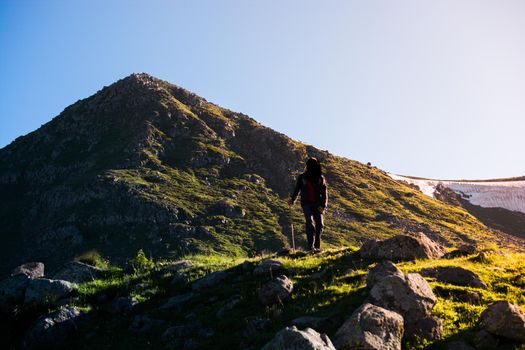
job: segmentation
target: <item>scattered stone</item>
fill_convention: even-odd
[[[303,316],[292,320],[291,324],[295,326],[302,329],[307,328],[311,328],[318,329],[322,324],[326,322],[327,319],[323,317],[309,316]]]
[[[359,251],[360,257],[368,259],[410,260],[419,259],[437,259],[444,255],[445,249],[440,245],[432,240],[422,233],[418,233],[413,235],[398,235],[382,241],[372,240],[365,242]]]
[[[25,292],[24,304],[45,305],[53,304],[60,299],[70,295],[74,288],[74,284],[67,281],[59,280],[54,280],[39,278],[35,279],[30,279],[29,283]]]
[[[275,350],[279,349],[302,350],[336,350],[329,338],[324,334],[320,334],[311,328],[307,328],[303,331],[299,330],[294,326],[288,327],[278,332],[273,339],[264,346],[261,350]]]
[[[421,272],[422,276],[434,278],[438,281],[441,282],[454,284],[462,286],[468,286],[478,288],[486,288],[487,286],[481,279],[479,275],[471,271],[461,267],[452,266],[448,267],[439,267],[423,269]]]
[[[184,273],[180,272],[175,272],[171,281],[171,283],[172,285],[183,284],[187,283],[189,280],[187,276]]]
[[[160,326],[165,323],[164,321],[155,319],[152,319],[144,315],[136,315],[133,319],[131,325],[130,324],[129,330],[137,333],[144,333],[148,332],[154,328]]]
[[[462,257],[475,254],[479,252],[479,248],[477,244],[464,244],[449,252],[445,254],[442,258],[447,259],[451,259],[459,257]]]
[[[111,304],[111,309],[112,313],[119,314],[124,314],[129,312],[139,303],[137,299],[135,297],[129,296],[125,296],[127,297],[119,297],[114,299]]]
[[[44,267],[45,269],[44,263],[40,262],[28,262],[17,267],[12,271],[11,276],[15,276],[21,274],[25,275],[31,278],[43,278],[44,276]]]
[[[403,317],[397,313],[368,303],[366,303],[353,312],[349,319],[338,330],[335,336],[334,345],[340,350],[360,349],[395,350],[401,350],[401,340],[403,336]]]
[[[241,300],[240,296],[235,296],[230,299],[217,311],[216,316],[216,317],[220,319],[223,318],[225,313],[231,310],[240,303]]]
[[[276,274],[280,272],[282,272],[281,273],[286,271],[286,269],[281,261],[273,259],[268,259],[261,261],[257,267],[252,271],[256,275]]]
[[[259,291],[259,294],[258,294],[260,302],[264,305],[271,305],[279,303],[289,298],[293,290],[293,283],[286,275],[281,275],[264,284]]]
[[[159,308],[162,310],[173,310],[178,312],[181,311],[185,304],[191,300],[193,298],[194,294],[191,292],[179,295],[169,298],[166,303],[165,303]]]
[[[176,272],[184,269],[188,269],[193,267],[195,265],[189,260],[179,260],[181,261],[177,261],[173,262],[164,268],[163,270],[167,272]]]
[[[19,274],[0,281],[0,311],[5,313],[9,313],[18,305],[22,304],[23,302],[26,289],[29,284],[30,279],[27,275],[23,274]]]
[[[30,349],[44,349],[63,348],[65,343],[70,337],[74,335],[81,313],[75,308],[66,307],[37,319],[25,334],[23,341],[23,348]]]
[[[63,268],[52,277],[55,279],[68,281],[74,283],[80,283],[84,282],[91,281],[99,277],[103,270],[99,268],[77,261],[72,261],[65,264]]]
[[[481,322],[485,330],[495,335],[503,337],[521,343],[525,342],[525,315],[522,309],[518,305],[509,303],[508,301],[497,301],[489,306],[489,307],[481,313]]]
[[[394,264],[390,261],[384,261],[376,264],[374,268],[368,273],[366,280],[368,288],[372,288],[375,284],[383,279],[388,276],[395,275],[404,278],[403,272]]]
[[[477,350],[465,342],[463,341],[455,341],[446,344],[446,350]]]
[[[206,338],[214,335],[214,331],[210,328],[206,328],[197,323],[189,324],[170,327],[163,333],[161,338],[163,342],[168,343],[181,339],[192,337],[202,337]]]
[[[406,319],[408,318],[415,319],[423,318],[429,315],[437,300],[429,284],[420,274],[415,273],[411,273],[402,277],[395,275],[388,276],[376,283],[370,292],[371,300],[377,305],[399,313]]]
[[[411,322],[407,322],[405,326],[405,332],[408,339],[414,339],[416,338],[428,340],[437,340],[443,338],[443,322],[440,318],[433,316],[428,316],[423,318],[418,319]]]
[[[481,330],[475,334],[473,340],[473,344],[477,350],[488,350],[497,349],[499,346],[499,340],[491,334],[485,330]]]
[[[215,286],[216,285],[223,281],[228,277],[229,277],[229,273],[225,271],[217,271],[211,273],[203,278],[200,279],[193,283],[192,288],[194,290],[200,290]]]
[[[447,298],[450,297],[458,301],[466,302],[472,304],[480,304],[483,298],[483,294],[481,292],[464,290],[462,289],[453,289],[436,286],[434,289],[434,291],[438,296]]]
[[[268,319],[264,319],[256,318],[258,319],[254,319],[247,321],[247,325],[243,333],[243,336],[247,338],[251,338],[258,335],[263,332],[267,330],[269,328],[270,322]]]

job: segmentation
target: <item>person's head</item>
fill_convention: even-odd
[[[313,179],[315,179],[319,178],[322,174],[322,170],[321,166],[319,162],[316,158],[312,157],[307,160],[306,165],[306,172],[309,177]]]

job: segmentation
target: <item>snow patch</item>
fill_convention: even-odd
[[[449,181],[425,179],[416,179],[389,173],[389,176],[396,180],[404,181],[411,184],[417,185],[424,194],[433,197],[437,185],[440,184],[452,190],[473,204],[483,207],[499,207],[514,211],[525,213],[525,181],[489,181],[485,182],[453,181]]]

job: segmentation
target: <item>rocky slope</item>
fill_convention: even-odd
[[[354,161],[338,157],[291,139],[259,124],[248,116],[219,107],[186,90],[146,74],[133,74],[68,107],[58,116],[32,133],[18,138],[0,151],[0,274],[4,274],[15,266],[30,260],[44,261],[51,269],[87,251],[96,250],[116,263],[123,262],[141,248],[152,256],[178,256],[198,252],[244,256],[265,250],[276,251],[290,244],[290,223],[296,223],[297,232],[302,232],[302,215],[298,207],[289,210],[286,199],[296,176],[303,168],[305,159],[310,156],[319,157],[324,164],[330,189],[330,201],[324,240],[326,247],[358,243],[370,238],[380,238],[402,233],[422,231],[439,242],[449,246],[460,242],[487,240],[513,245],[508,236],[495,234],[465,210],[432,199],[411,188],[392,179],[383,171]],[[297,234],[298,245],[302,244],[303,234]]]

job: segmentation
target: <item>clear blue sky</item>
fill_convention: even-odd
[[[130,1],[48,1],[0,0],[0,147],[46,123],[70,104],[133,72],[146,72],[184,87],[222,106],[248,114],[269,127],[333,153],[376,165],[390,172],[437,178],[487,178],[525,175],[525,1],[392,0],[294,1]]]

